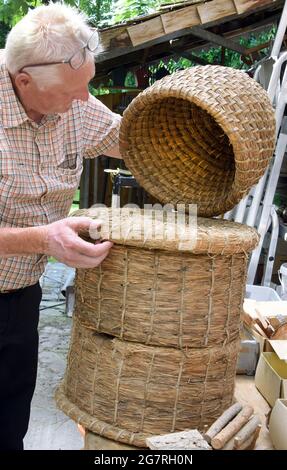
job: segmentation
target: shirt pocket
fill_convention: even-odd
[[[83,167],[83,163],[81,154],[76,152],[75,153],[71,153],[65,154],[64,158],[59,162],[58,163],[56,169],[64,175],[71,176],[75,175],[75,176],[79,175],[82,171]]]

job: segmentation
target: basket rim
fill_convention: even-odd
[[[102,225],[99,234],[102,240],[109,240],[120,245],[150,249],[166,250],[174,252],[179,251],[194,254],[208,254],[229,255],[239,253],[248,253],[259,243],[259,237],[257,231],[253,228],[243,224],[220,219],[199,217],[191,219],[191,225],[184,223],[183,218],[189,222],[188,216],[179,213],[179,219],[175,219],[175,223],[170,222],[168,212],[160,211],[145,210],[136,208],[93,208],[76,210],[71,216],[82,216],[102,220]],[[154,237],[155,229],[160,236]],[[197,222],[197,227],[192,225]],[[167,216],[167,222],[163,219]],[[187,226],[187,232],[184,231]]]

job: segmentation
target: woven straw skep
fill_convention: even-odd
[[[221,66],[198,66],[177,72],[158,81],[135,98],[124,113],[120,131],[120,149],[126,164],[137,180],[147,191],[163,203],[180,204],[198,204],[198,214],[207,217],[224,213],[232,208],[262,176],[273,154],[275,143],[275,124],[274,113],[267,94],[259,85],[244,72]]]
[[[74,211],[73,216],[83,216],[102,220],[102,225],[97,236],[104,240],[110,240],[119,245],[132,246],[140,248],[165,250],[177,253],[178,251],[196,254],[215,255],[226,255],[238,253],[249,253],[258,244],[259,238],[256,230],[245,225],[224,220],[190,217],[183,214],[157,210],[143,210],[135,208],[91,208]]]
[[[237,224],[215,220],[199,219],[195,242],[190,251],[176,249],[179,244],[179,238],[163,240],[153,238],[155,221],[149,211],[146,220],[148,238],[140,230],[144,221],[145,214],[139,210],[120,209],[101,211],[93,209],[79,211],[75,214],[103,219],[102,234],[105,239],[111,239],[116,243],[107,258],[100,266],[93,269],[78,269],[75,284],[75,316],[82,324],[91,329],[130,341],[140,342],[144,344],[182,348],[203,348],[226,344],[238,339],[246,273],[247,253],[257,242],[258,238],[254,229]],[[156,244],[165,246],[164,250],[147,248]],[[164,228],[161,233],[169,233],[169,225],[163,222]],[[128,245],[137,243],[144,248]]]
[[[231,342],[238,338],[243,297],[247,258],[244,254],[239,255],[210,257],[202,255],[194,255],[183,253],[178,255],[160,250],[148,250],[115,245],[109,256],[99,267],[87,270],[78,268],[75,283],[75,301],[74,316],[84,325],[96,331],[106,333],[130,341],[136,341],[145,344],[166,346],[180,348],[203,348]]]
[[[182,351],[171,348],[155,347],[113,339],[105,335],[99,335],[84,327],[75,321],[71,342],[67,368],[63,384],[59,388],[56,395],[57,405],[73,419],[92,431],[111,439],[145,447],[145,439],[151,435],[193,428],[203,429],[204,425],[210,424],[232,403],[238,346],[237,340],[224,347],[218,347],[202,350],[190,350]]]

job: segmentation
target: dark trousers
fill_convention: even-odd
[[[12,293],[0,294],[0,450],[23,450],[23,440],[28,428],[30,413],[30,405],[35,387],[37,371],[38,353],[38,334],[39,306],[41,298],[41,287],[37,284]]]

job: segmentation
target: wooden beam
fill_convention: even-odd
[[[160,37],[166,35],[163,26],[162,21],[160,16],[157,17],[152,19],[127,28],[128,33],[129,35],[133,46],[137,46],[146,42],[149,42]]]
[[[254,9],[258,7],[261,7],[265,5],[270,3],[270,1],[268,0],[233,0],[238,14],[241,14],[251,9],[253,10]]]
[[[211,22],[219,19],[225,17],[232,15],[237,14],[237,12],[233,0],[212,0],[212,1],[201,4],[197,6],[198,13],[202,24]]]
[[[200,18],[198,14],[196,6],[192,6],[161,15],[164,30],[166,34],[183,29],[187,27],[191,27],[197,25],[201,23]]]
[[[105,51],[113,47],[126,47],[130,45],[132,45],[126,27],[119,27],[117,28],[113,28],[104,30],[99,32],[100,40],[101,47],[103,51]]]
[[[182,57],[186,58],[198,64],[203,65],[211,65],[212,63],[187,51],[179,51],[178,50],[177,55],[179,58]]]
[[[140,44],[136,46],[131,46],[120,48],[115,48],[115,49],[102,52],[97,56],[96,61],[99,63],[119,57],[125,56],[127,54],[136,52],[141,51],[146,48],[151,48],[155,46],[160,44],[167,43],[172,40],[182,37],[190,35],[192,31],[191,28],[185,28],[185,29],[168,34],[152,40],[147,41],[144,47]]]
[[[149,47],[149,53],[146,59],[146,63],[155,62],[171,55],[176,51],[177,54],[180,41],[186,39],[185,43],[180,46],[181,51],[197,48],[202,45],[203,46],[207,42],[191,35],[192,28],[186,28],[184,29],[167,35],[145,44],[134,47],[131,46],[123,48],[115,48],[111,50],[102,52],[96,59],[96,65],[97,75],[102,76],[112,70],[122,65],[133,67],[142,63],[143,51]],[[284,2],[280,0],[276,0],[272,6],[266,12],[264,9],[264,16],[262,19],[262,12],[257,10],[255,14],[246,13],[234,21],[235,20],[229,18],[228,21],[221,22],[219,26],[220,30],[220,34],[224,34],[225,37],[240,36],[241,32],[249,32],[275,23],[279,20]],[[238,19],[240,19],[240,29],[239,26]]]
[[[228,40],[223,37],[213,33],[205,30],[200,27],[196,26],[194,26],[191,30],[191,34],[202,39],[215,44],[235,51],[241,54],[245,54],[246,50],[244,47],[237,43],[236,43],[229,39]]]
[[[254,11],[258,12],[265,9],[267,4],[269,9],[278,9],[284,0],[248,0],[248,3],[243,3],[239,4],[238,2],[247,2],[247,0],[212,0],[203,4],[190,6],[168,13],[141,22],[131,26],[125,25],[108,28],[100,31],[100,37],[102,49],[102,54],[109,51],[114,52],[115,49],[119,51],[135,44],[139,45],[148,42],[149,45],[153,46],[153,40],[159,39],[163,42],[170,39],[165,34],[177,33],[180,37],[180,32],[203,21],[207,28],[208,27],[229,22],[233,19],[238,19],[238,14],[236,8],[231,8],[229,2],[237,1],[237,8],[245,12],[241,17],[248,16],[252,13],[247,10],[252,10],[250,2],[256,2],[256,7]],[[207,8],[214,12],[216,10],[217,14],[207,14]],[[215,20],[211,20],[219,15],[227,15],[229,16],[221,16]],[[224,7],[221,10],[220,6]],[[230,17],[231,11],[233,13]]]

